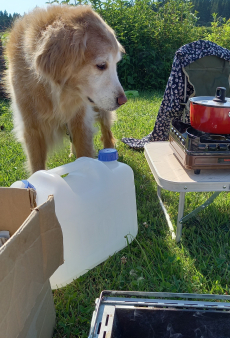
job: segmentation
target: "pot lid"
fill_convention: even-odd
[[[230,98],[225,98],[225,101],[227,102],[221,102],[215,101],[213,100],[217,97],[211,96],[201,96],[199,97],[194,97],[189,99],[189,101],[195,104],[199,104],[204,106],[213,107],[226,108],[230,108]]]

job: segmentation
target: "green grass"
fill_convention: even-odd
[[[119,155],[119,160],[131,166],[134,172],[135,178],[139,232],[137,238],[123,250],[115,254],[103,263],[79,278],[65,288],[54,291],[54,299],[57,317],[57,323],[53,337],[87,337],[95,301],[101,291],[106,289],[117,290],[160,291],[198,293],[229,294],[230,260],[229,248],[230,244],[230,195],[222,192],[217,199],[206,209],[190,220],[183,226],[182,241],[177,245],[171,238],[164,215],[160,207],[156,192],[157,187],[142,151],[136,151],[129,148],[120,141],[122,137],[135,137],[140,138],[152,131],[153,127],[162,98],[163,93],[155,92],[151,93],[143,93],[137,98],[129,100],[127,104],[117,111],[118,119],[112,128],[117,141],[117,148]],[[0,106],[0,125],[4,125],[4,130],[0,131],[1,171],[0,178],[2,186],[8,186],[18,179],[28,178],[28,174],[24,169],[25,156],[20,145],[15,141],[11,131],[12,127],[11,116],[8,103],[1,101]],[[162,196],[174,224],[176,223],[179,194],[163,190]],[[189,212],[202,203],[209,197],[212,193],[187,193],[185,211]],[[69,145],[66,139],[64,148],[49,158],[48,167],[54,167],[68,162]],[[101,147],[100,133],[94,138],[97,152]],[[123,265],[121,259],[124,255],[128,261]]]

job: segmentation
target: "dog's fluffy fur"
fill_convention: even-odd
[[[7,86],[12,102],[14,117],[14,128],[17,137],[23,144],[26,151],[31,172],[44,169],[48,151],[66,132],[66,126],[72,138],[73,150],[77,157],[85,156],[94,157],[93,142],[93,122],[97,119],[101,125],[103,143],[105,148],[114,147],[114,139],[110,129],[112,121],[113,111],[127,101],[117,75],[116,64],[120,60],[123,49],[115,37],[114,31],[88,6],[51,6],[46,9],[37,9],[22,18],[17,20],[12,29],[6,48],[6,56],[8,60],[8,69],[6,77]]]

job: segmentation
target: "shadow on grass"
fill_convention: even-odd
[[[229,287],[228,287],[230,275],[230,252],[229,248],[230,242],[230,214],[228,206],[224,202],[225,193],[222,193],[219,198],[204,211],[200,213],[195,217],[186,222],[183,227],[183,246],[186,247],[191,257],[193,257],[196,268],[202,276],[204,286],[211,293],[216,293],[221,294],[225,293],[229,294]]]

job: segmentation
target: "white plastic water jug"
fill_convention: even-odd
[[[73,280],[107,259],[111,255],[125,247],[127,244],[126,235],[130,243],[136,236],[138,231],[134,179],[133,170],[127,165],[117,161],[117,151],[114,149],[104,149],[99,152],[99,159],[95,159],[84,157],[80,158],[73,162],[47,171],[43,170],[34,173],[27,181],[36,188],[37,196],[37,206],[46,201],[49,195],[54,195],[55,207],[56,214],[62,228],[64,241],[64,264],[60,266],[50,279],[52,290],[64,286],[73,281]],[[18,186],[16,183],[12,186]],[[63,179],[62,176],[67,174]]]

